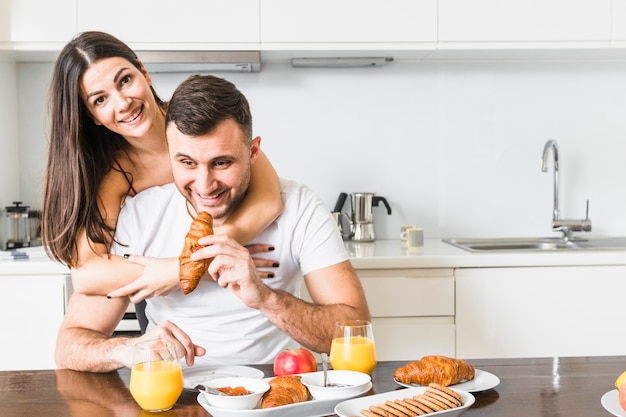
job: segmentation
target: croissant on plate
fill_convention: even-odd
[[[192,253],[201,248],[197,241],[203,237],[214,233],[212,226],[213,222],[210,214],[206,212],[201,212],[193,221],[185,238],[184,247],[179,258],[179,277],[181,290],[184,294],[188,294],[196,288],[201,278],[207,270],[213,258],[196,261],[192,261],[190,257]]]
[[[306,386],[302,384],[300,376],[294,375],[286,375],[282,376],[276,377],[269,381],[270,390],[265,393],[262,400],[262,408],[270,408],[290,404],[302,402],[309,400],[310,394]]]
[[[394,378],[398,381],[407,384],[417,384],[426,386],[433,382],[445,386],[457,384],[464,380],[470,380],[474,378],[475,371],[473,366],[460,359],[455,359],[444,356],[425,356],[418,361],[409,362],[405,366],[395,369]]]

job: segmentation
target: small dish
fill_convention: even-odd
[[[229,377],[214,379],[207,381],[203,385],[216,389],[228,387],[234,388],[238,387],[242,387],[251,393],[244,395],[218,395],[205,391],[201,391],[201,395],[205,398],[210,405],[214,407],[236,410],[247,410],[255,408],[259,403],[264,393],[270,389],[268,382],[260,379],[244,377]]]
[[[626,411],[621,406],[619,402],[618,393],[618,389],[614,389],[604,394],[601,398],[601,403],[605,410],[615,416],[620,417],[626,417]]]
[[[313,398],[317,400],[340,399],[345,399],[357,396],[362,392],[364,387],[371,382],[371,377],[367,374],[359,372],[347,370],[328,370],[328,382],[332,385],[324,387],[324,377],[323,372],[314,372],[302,374],[301,382],[307,387]]]
[[[235,365],[231,366],[219,366],[207,364],[202,364],[201,360],[197,360],[195,365],[192,367],[183,368],[184,387],[187,389],[193,390],[196,385],[201,384],[205,384],[208,380],[213,379],[238,376],[239,377],[247,377],[260,379],[264,378],[264,372],[252,367]]]

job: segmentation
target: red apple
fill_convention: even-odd
[[[274,362],[274,375],[278,376],[305,373],[317,371],[317,363],[315,357],[309,350],[302,348],[291,350],[286,350],[278,354]]]
[[[626,383],[622,383],[618,391],[618,396],[619,402],[621,406],[625,411],[626,409]]]

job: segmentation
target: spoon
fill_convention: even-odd
[[[327,381],[327,376],[328,360],[328,356],[325,352],[321,353],[322,362],[323,374],[323,386],[326,387],[328,386]]]
[[[207,386],[202,384],[199,384],[194,387],[195,390],[208,392],[209,393],[220,396],[227,396],[224,393],[216,389]]]
[[[334,387],[338,388],[343,387],[348,387],[353,386],[349,384],[345,384],[333,383],[328,382],[328,355],[325,353],[321,353],[322,362],[323,374],[323,386],[326,387]]]

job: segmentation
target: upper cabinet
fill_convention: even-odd
[[[294,1],[290,0],[138,0],[130,2],[119,0],[100,2],[89,0],[0,0],[0,50],[39,51],[57,51],[79,31],[100,30],[112,33],[137,50],[260,50],[266,60],[284,53],[292,56],[322,52],[337,55],[363,55],[368,52],[381,52],[399,59],[406,58],[434,59],[462,56],[460,50],[477,52],[474,57],[487,50],[521,50],[550,52],[558,49],[584,53],[592,48],[604,55],[622,53],[626,40],[626,0],[341,0]]]
[[[336,45],[347,44],[356,49],[369,48],[377,44],[394,44],[398,46],[404,44],[437,43],[437,0],[320,0],[307,2],[288,0],[261,0],[261,40],[263,49],[271,49],[280,45],[287,47],[307,49],[316,47],[322,44],[331,49]]]
[[[260,41],[259,0],[136,0],[132,1],[118,0],[111,0],[104,2],[95,2],[91,0],[75,0],[77,4],[77,31],[97,30],[109,32],[127,43],[132,47],[142,49],[177,49],[220,50],[227,49],[240,50],[251,49],[258,50]]]
[[[469,43],[477,47],[482,43],[509,43],[500,47],[527,47],[530,43],[534,47],[577,47],[589,42],[601,42],[599,46],[607,47],[611,36],[611,0],[472,0],[439,0],[439,42]]]
[[[0,43],[10,43],[14,45],[23,43],[36,44],[39,49],[48,49],[45,44],[50,44],[49,49],[58,48],[58,43],[64,43],[71,39],[76,30],[76,0],[56,0],[52,1],[32,0],[0,0]]]
[[[612,10],[611,33],[611,40],[616,41],[626,42],[626,0],[612,0]]]

